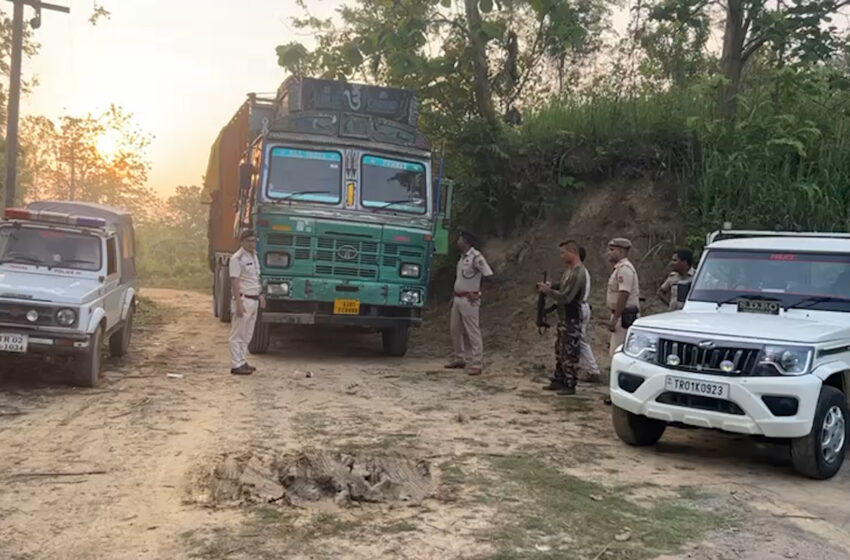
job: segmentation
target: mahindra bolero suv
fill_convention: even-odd
[[[74,366],[74,383],[83,386],[96,386],[101,372],[101,350],[107,342],[112,356],[123,356],[129,349],[136,295],[133,226],[131,216],[121,210],[84,202],[33,202],[26,208],[7,208],[0,224],[0,354],[32,354],[66,359]]]
[[[720,231],[710,235],[692,284],[679,286],[679,300],[685,302],[683,310],[640,318],[629,329],[625,343],[612,359],[610,385],[614,431],[627,444],[642,446],[657,443],[668,426],[707,428],[789,441],[792,464],[802,474],[819,480],[835,476],[843,463],[847,438],[848,393],[850,389],[850,234],[841,234]]]

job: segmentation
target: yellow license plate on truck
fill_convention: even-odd
[[[336,299],[334,302],[334,314],[349,315],[358,315],[360,312],[360,304],[359,300],[345,299]]]

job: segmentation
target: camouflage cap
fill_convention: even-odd
[[[621,248],[626,250],[631,249],[632,245],[631,241],[629,239],[621,237],[617,237],[612,239],[608,244],[609,247],[614,247]]]

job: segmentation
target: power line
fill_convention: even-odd
[[[19,111],[20,107],[21,73],[24,21],[24,5],[29,6],[36,10],[35,16],[29,23],[34,30],[41,26],[41,11],[46,10],[66,13],[70,13],[70,7],[34,0],[10,0],[13,4],[13,35],[11,59],[9,95],[7,111],[7,127],[5,153],[5,190],[4,207],[8,207],[14,204],[17,180],[18,132]]]

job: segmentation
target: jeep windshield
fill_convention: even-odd
[[[424,214],[427,209],[426,172],[425,166],[420,163],[410,162],[367,155],[362,158],[362,181],[361,202],[364,207],[392,211],[396,211],[420,214]]]
[[[12,263],[89,271],[98,271],[101,267],[101,240],[93,235],[38,227],[7,227],[0,228],[0,264]]]
[[[708,302],[719,304],[732,303],[740,299],[769,299],[778,301],[784,308],[795,307],[818,310],[850,312],[850,255],[828,253],[752,251],[713,249],[708,252],[695,279],[689,299],[693,301]]]

